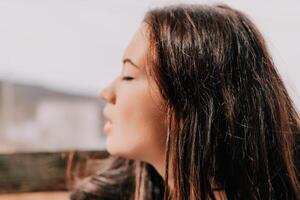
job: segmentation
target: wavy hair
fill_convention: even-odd
[[[73,199],[157,199],[196,200],[217,199],[214,190],[222,190],[226,195],[225,199],[291,199],[300,200],[299,169],[299,135],[300,131],[299,116],[277,71],[261,34],[256,27],[246,15],[239,11],[224,5],[185,5],[181,4],[149,10],[146,14],[144,20],[148,27],[149,39],[149,74],[155,81],[163,97],[168,112],[168,126],[166,156],[166,176],[164,181],[151,165],[139,161],[127,160],[123,158],[116,158],[110,168],[89,178],[89,182],[74,192]],[[168,186],[169,173],[174,178],[174,188],[171,192]],[[80,194],[94,195],[94,197],[79,198]],[[93,190],[86,189],[88,184],[93,185]]]

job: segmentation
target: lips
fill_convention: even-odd
[[[105,109],[103,109],[103,115],[106,121],[106,122],[103,128],[103,131],[106,133],[110,132],[112,129],[112,122],[106,113]]]
[[[107,121],[104,126],[103,130],[105,130],[103,131],[107,133],[111,132],[112,128],[112,122],[111,121]]]

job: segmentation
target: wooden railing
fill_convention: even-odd
[[[68,190],[75,176],[83,177],[92,171],[86,172],[88,171],[87,162],[90,165],[108,156],[107,152],[103,151],[76,151],[74,152],[39,153],[29,153],[7,154],[0,154],[0,193],[15,193],[26,192],[49,191],[64,191]]]

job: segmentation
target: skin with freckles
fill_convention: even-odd
[[[106,105],[103,111],[103,113],[107,120],[111,122],[111,126],[106,123],[105,131],[107,135],[106,147],[110,154],[136,160],[141,160],[157,166],[163,164],[164,158],[166,134],[165,115],[162,108],[162,98],[152,78],[147,74],[146,70],[147,64],[146,60],[147,50],[147,41],[146,27],[141,25],[126,48],[123,58],[123,65],[121,73],[112,83],[102,90],[101,94],[102,98],[106,101]]]
[[[111,127],[105,130],[107,134],[106,148],[110,154],[136,160],[141,160],[149,163],[155,167],[162,177],[164,177],[165,157],[165,147],[167,128],[165,121],[166,113],[162,110],[163,100],[152,78],[148,76],[146,69],[147,61],[146,63],[147,45],[146,26],[142,25],[135,34],[126,49],[123,58],[123,66],[121,74],[108,86],[101,91],[101,96],[107,103],[103,111],[104,116],[111,123]],[[216,199],[223,199],[224,192],[215,192]],[[172,189],[172,185],[172,177],[169,177],[169,184]]]
[[[165,175],[165,156],[167,127],[165,122],[166,114],[162,109],[163,102],[162,98],[154,81],[148,74],[146,69],[147,63],[146,59],[147,55],[147,41],[146,26],[142,25],[134,35],[125,51],[123,58],[123,66],[121,74],[109,85],[101,91],[101,96],[107,102],[105,107],[103,113],[108,122],[104,128],[107,135],[106,147],[108,152],[112,155],[124,157],[129,159],[140,160],[147,162],[153,166],[163,178]],[[216,199],[224,199],[224,192],[214,192]],[[171,190],[173,187],[173,178],[169,176],[169,183]]]

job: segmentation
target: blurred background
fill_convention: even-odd
[[[300,1],[295,0],[267,1],[254,0],[250,1],[227,0],[223,1],[198,1],[118,0],[103,1],[93,0],[0,0],[0,189],[0,199],[68,199],[68,178],[78,175],[85,176],[92,172],[78,172],[93,165],[97,159],[105,158],[105,137],[102,132],[103,120],[100,112],[105,103],[98,98],[100,90],[108,84],[120,72],[122,64],[121,60],[123,51],[142,20],[144,13],[151,8],[172,3],[225,3],[246,13],[254,22],[264,35],[277,67],[298,109],[300,108],[300,62],[299,58],[300,34]],[[66,170],[71,164],[76,167]]]

